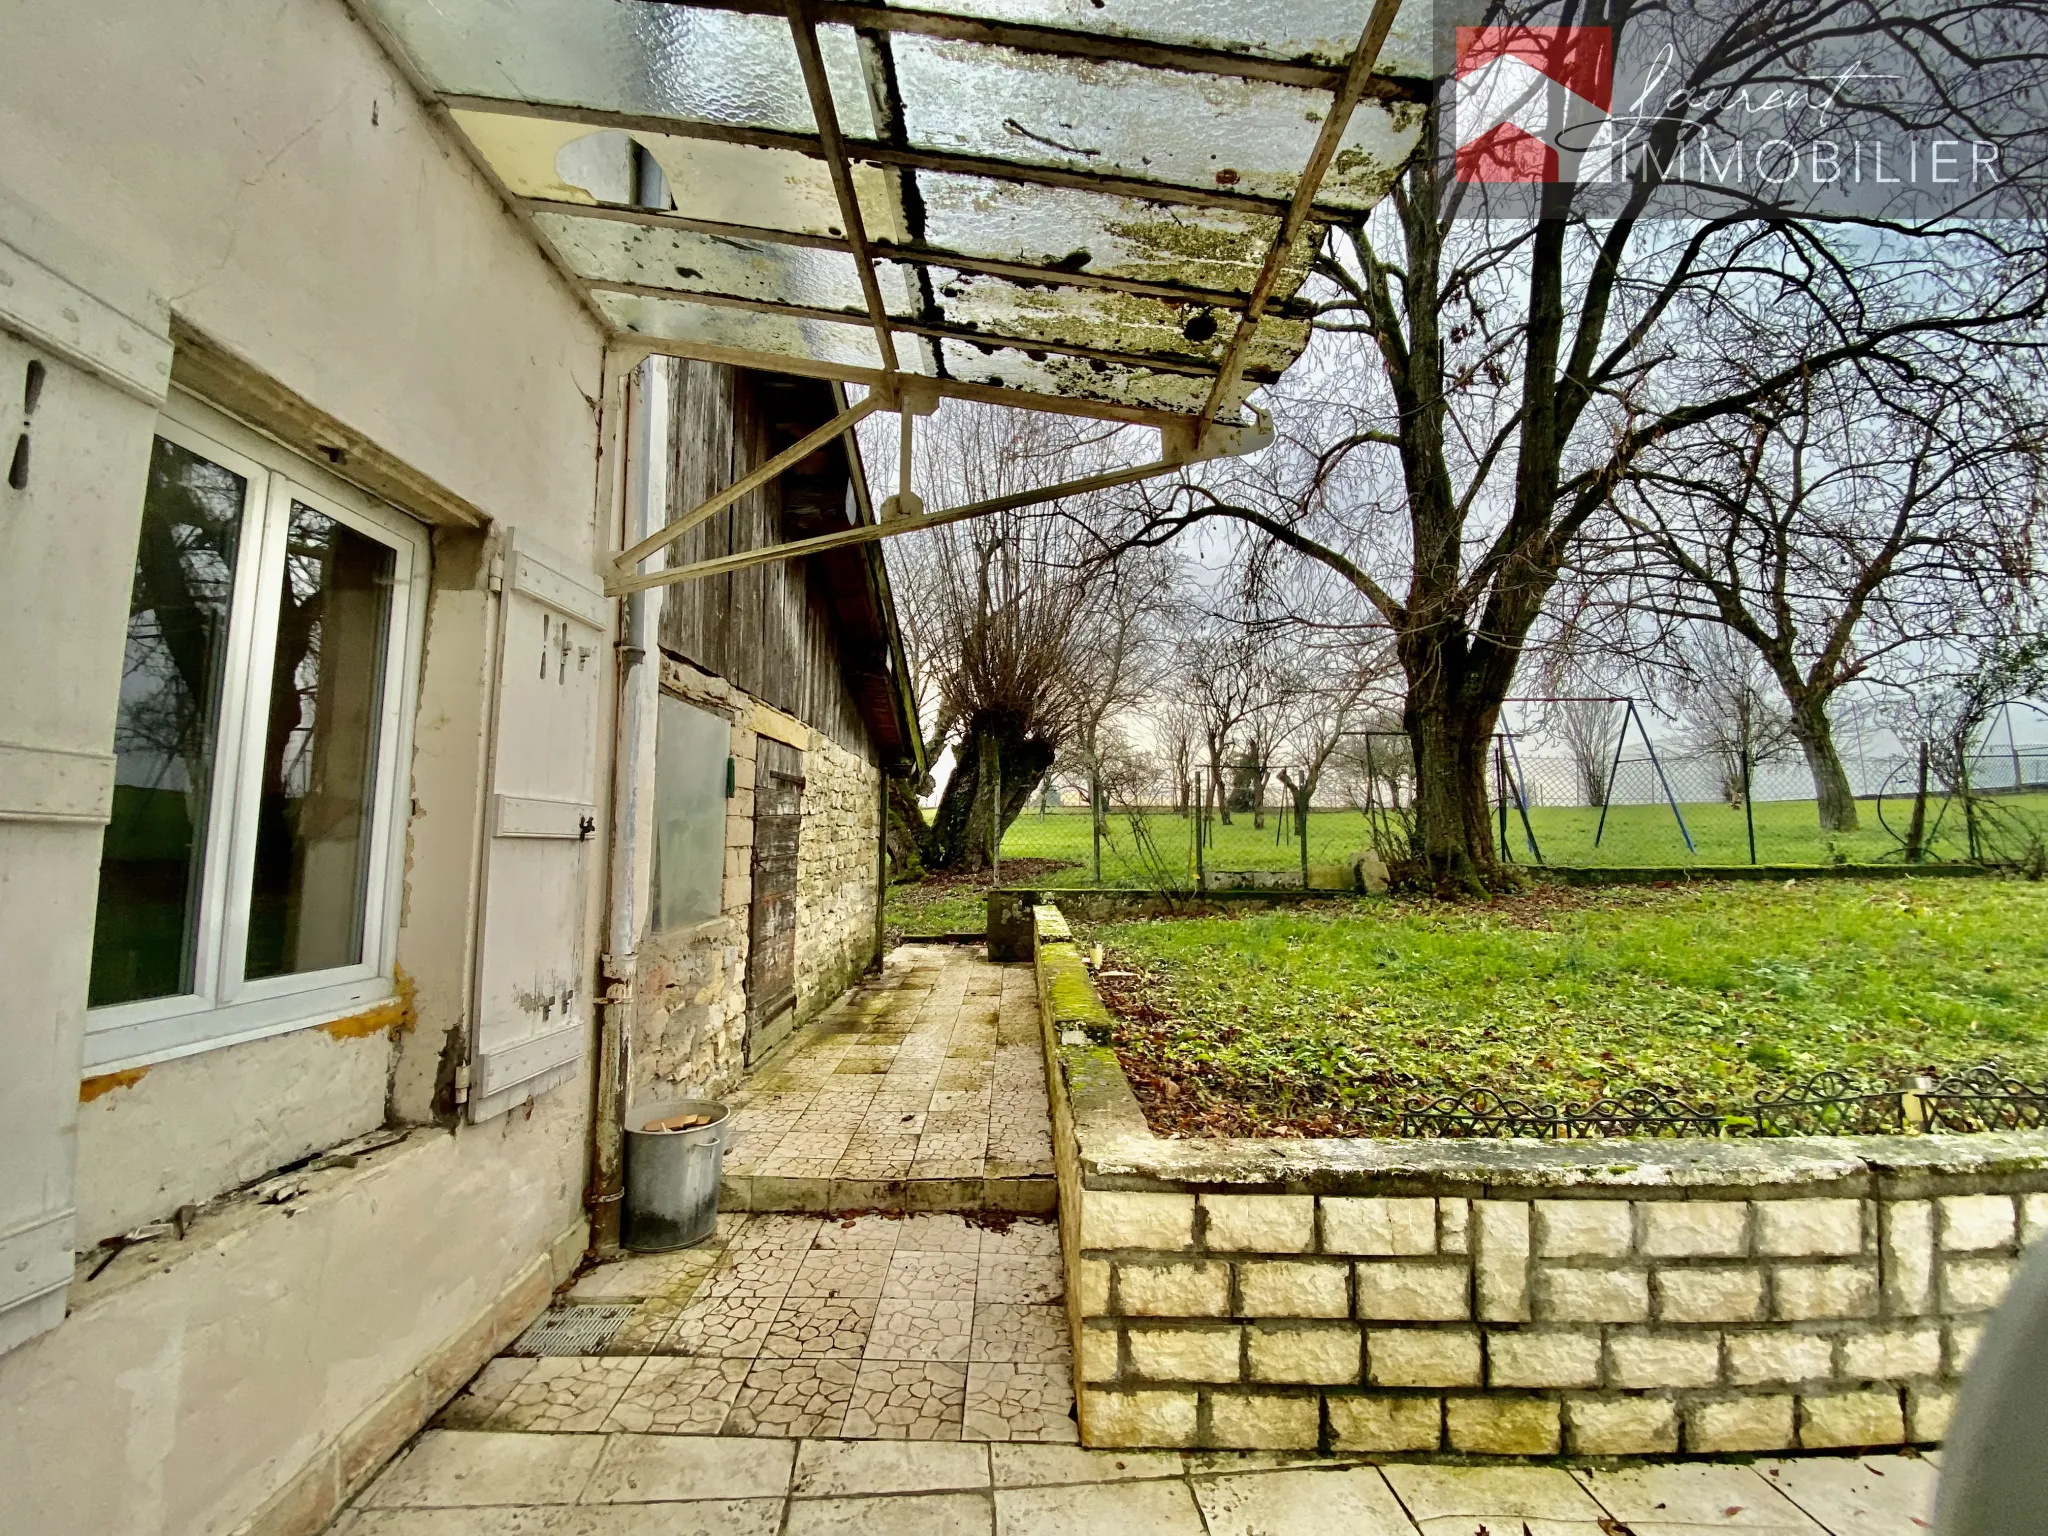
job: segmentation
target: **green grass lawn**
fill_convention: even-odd
[[[1491,903],[1450,905],[1423,899],[1353,900],[1255,915],[1098,924],[1085,936],[1109,949],[1101,988],[1119,1015],[1118,1048],[1156,1126],[1209,1134],[1391,1134],[1401,1105],[1424,1095],[1481,1085],[1522,1097],[1581,1100],[1655,1084],[1731,1107],[1833,1067],[1887,1082],[1921,1068],[1950,1069],[1995,1059],[2035,1080],[2048,1070],[2048,883],[1897,878],[1582,891],[1551,887]]]
[[[1742,810],[1717,801],[1680,805],[1696,849],[1690,853],[1669,806],[1617,805],[1595,846],[1600,817],[1596,808],[1532,808],[1529,828],[1545,860],[1552,864],[1614,867],[1660,865],[1704,867],[1750,863],[1747,826]],[[1758,863],[1795,865],[1900,861],[1900,842],[1881,825],[1876,802],[1859,803],[1861,826],[1852,834],[1821,834],[1813,801],[1775,801],[1754,806]],[[1191,821],[1170,813],[1113,813],[1102,851],[1102,884],[1120,886],[1193,885]],[[1085,809],[1028,810],[1006,831],[1004,857],[1065,860],[1070,868],[1032,877],[1049,885],[1095,884],[1089,820]],[[1269,812],[1267,828],[1255,830],[1249,813],[1235,814],[1231,825],[1214,825],[1215,843],[1204,855],[1208,870],[1298,869],[1301,849],[1291,824],[1282,831],[1277,812]],[[1309,852],[1311,864],[1347,864],[1370,841],[1362,812],[1320,809],[1309,816]],[[1968,852],[1961,812],[1957,807],[1942,818],[1928,856],[1962,860]],[[1994,804],[2048,831],[2048,795],[1999,797]],[[1509,853],[1517,863],[1534,863],[1520,819],[1510,812]],[[1903,818],[1904,802],[1886,801],[1885,816]]]

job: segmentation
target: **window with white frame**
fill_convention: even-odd
[[[103,845],[88,1001],[87,1070],[153,1061],[330,1019],[390,995],[418,632],[428,563],[424,531],[295,455],[196,403],[173,398],[154,440],[137,546],[115,738],[115,794]]]

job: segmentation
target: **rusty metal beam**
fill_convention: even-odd
[[[1128,468],[913,517],[897,518],[792,542],[769,545],[680,567],[616,576],[605,584],[608,595],[618,595],[843,548],[1017,508],[1113,488],[1179,470],[1188,460],[1176,456]]]
[[[686,513],[621,553],[613,562],[615,573],[626,573],[744,495],[776,478],[880,409],[894,409],[895,396],[885,389],[876,389],[858,404],[846,410]],[[621,592],[638,588],[607,582],[607,590]],[[660,584],[642,581],[641,586]]]
[[[978,18],[890,5],[854,4],[838,0],[816,0],[811,9],[815,22],[859,29],[974,43],[1079,60],[1119,62],[1172,71],[1252,80],[1334,92],[1344,79],[1344,66],[1300,60],[1282,60],[1114,34],[1081,32],[1058,27]],[[759,15],[784,15],[781,0],[657,0],[677,7]]]
[[[907,316],[892,316],[889,323],[896,333],[1032,352],[1047,352],[1205,379],[1215,376],[1216,364],[1181,355],[1116,351],[1056,340],[1017,337],[971,327],[931,322]],[[868,317],[862,313],[705,291],[679,289],[607,279],[583,279],[592,291],[611,291],[664,300],[857,326],[868,324]]]
[[[1284,219],[1292,206],[1292,199],[1182,185],[1134,177],[1023,163],[1000,158],[904,148],[853,137],[842,141],[849,160],[1025,184],[1049,186]],[[438,98],[449,110],[493,113],[583,124],[588,126],[785,150],[821,160],[828,158],[819,138],[812,134],[704,122],[700,120],[483,96],[449,94]],[[1310,209],[1311,218],[1328,222],[1355,221],[1361,210],[1319,206]]]
[[[807,8],[808,0],[786,0],[787,17],[818,132],[818,139],[834,187],[846,239],[857,268],[871,323],[875,331],[885,371],[892,376],[900,369],[894,334],[867,241],[864,223],[822,56]]]
[[[1289,251],[1311,217],[1316,196],[1339,147],[1352,114],[1372,78],[1371,72],[1400,8],[1400,0],[1376,0],[1330,109],[1251,293],[1241,319],[1228,344],[1218,374],[1202,412],[1203,420],[1215,420],[1242,376],[1249,345],[1266,311]]]
[[[1246,293],[1130,278],[1113,275],[972,255],[938,246],[870,239],[870,250],[880,259],[993,275],[1031,286],[1052,286],[1118,292],[1240,313],[1246,305]],[[715,237],[845,253],[850,244],[841,237],[700,219],[676,213],[600,204],[587,204],[518,197],[517,204],[525,213],[596,219],[710,235]]]

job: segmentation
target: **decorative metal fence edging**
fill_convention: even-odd
[[[1936,1079],[1921,1075],[1902,1087],[1863,1086],[1839,1071],[1826,1071],[1777,1095],[1758,1092],[1747,1105],[1731,1108],[1687,1100],[1674,1088],[1644,1087],[1583,1103],[1532,1102],[1478,1086],[1413,1104],[1401,1112],[1400,1135],[1419,1138],[1526,1137],[1552,1139],[1611,1137],[1762,1137],[1962,1133],[2048,1128],[2048,1079],[2030,1084],[1992,1061]]]

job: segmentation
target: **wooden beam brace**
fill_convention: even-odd
[[[678,519],[621,553],[613,562],[614,579],[607,582],[607,590],[616,593],[661,583],[641,580],[635,586],[619,585],[619,578],[633,572],[635,567],[743,496],[774,479],[878,410],[895,408],[896,392],[886,387],[876,387],[862,401],[821,426]]]
[[[1162,458],[1152,462],[915,516],[899,517],[797,541],[771,545],[664,570],[616,575],[606,586],[607,594],[618,595],[821,553],[1028,506],[1114,488],[1171,473],[1201,459],[1255,453],[1271,443],[1271,420],[1262,416],[1254,427],[1198,434],[1190,417],[1180,429],[1162,429]]]

